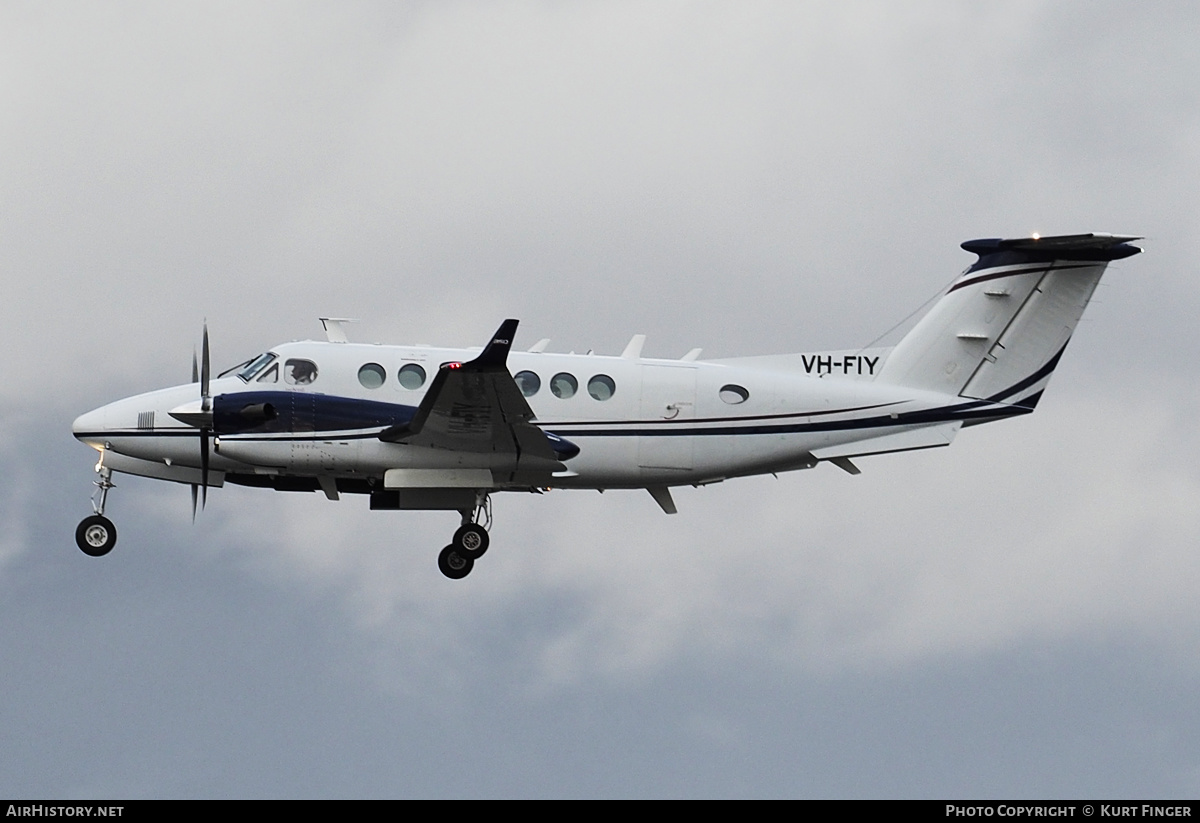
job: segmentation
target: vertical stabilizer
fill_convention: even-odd
[[[1139,253],[1142,249],[1128,244],[1137,237],[1097,234],[1037,238],[971,240],[961,246],[980,258],[953,283],[946,294],[895,348],[884,364],[878,380],[915,388],[1033,407],[1038,399],[1108,263]]]

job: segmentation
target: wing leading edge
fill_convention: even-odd
[[[381,441],[489,457],[489,467],[499,485],[545,485],[553,472],[566,470],[551,441],[533,422],[534,414],[508,370],[506,363],[519,320],[506,319],[477,358],[468,362],[444,364],[440,367],[411,421],[385,429],[378,435]]]

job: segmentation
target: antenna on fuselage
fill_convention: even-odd
[[[646,334],[635,334],[622,352],[621,357],[625,359],[637,359],[641,357],[641,353],[646,340]]]
[[[357,319],[345,318],[320,317],[319,319],[325,331],[328,342],[335,343],[348,343],[348,338],[343,324],[357,322]]]

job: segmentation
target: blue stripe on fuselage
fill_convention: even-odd
[[[409,422],[416,413],[416,407],[406,405],[316,393],[280,391],[251,391],[218,395],[213,400],[214,430],[217,434],[268,433],[338,431],[386,427]],[[242,410],[259,405],[269,405],[274,411],[274,419],[246,418]]]

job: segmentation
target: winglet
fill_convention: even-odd
[[[472,361],[471,365],[488,367],[493,366],[504,366],[516,332],[519,320],[515,319],[506,319],[501,325],[480,355]]]

